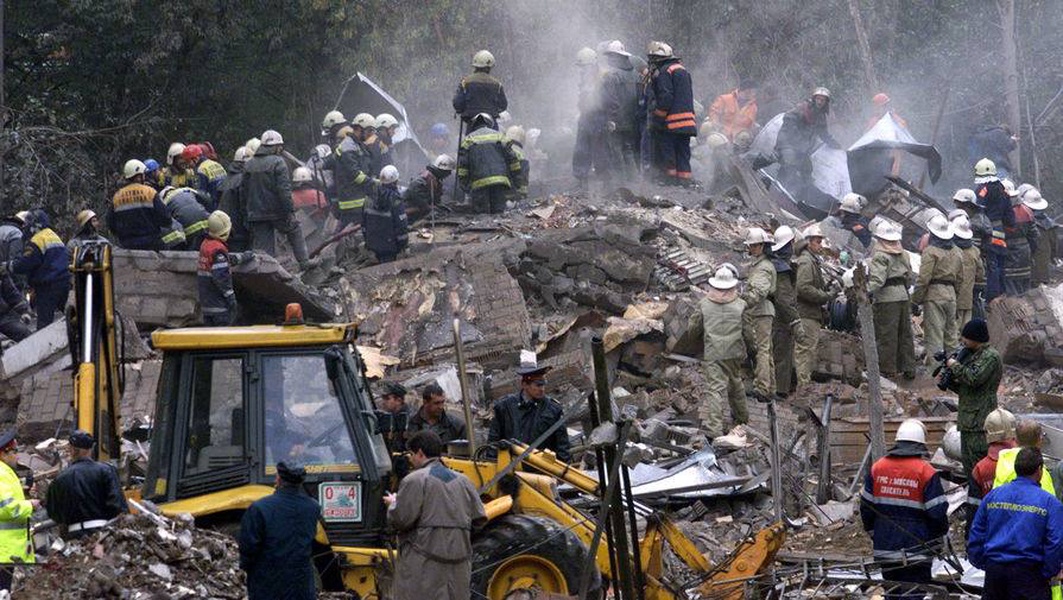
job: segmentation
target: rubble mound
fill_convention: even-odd
[[[48,557],[40,559],[43,564],[27,570],[26,577],[18,587],[17,597],[31,599],[78,598],[166,599],[205,598],[243,598],[246,594],[243,574],[238,568],[238,551],[235,539],[219,532],[195,528],[192,517],[169,519],[153,515],[127,513],[99,533],[69,542],[56,541]]]

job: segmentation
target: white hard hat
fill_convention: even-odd
[[[1009,197],[1014,197],[1018,196],[1018,192],[1015,185],[1014,181],[1009,178],[1005,178],[1001,180],[1001,183]]]
[[[806,239],[817,237],[824,238],[825,236],[819,223],[813,223],[804,229],[802,233]]]
[[[142,161],[135,159],[131,159],[124,164],[123,171],[123,177],[128,180],[138,175],[146,173],[146,166]]]
[[[829,89],[823,86],[815,88],[811,96],[822,96],[829,99],[831,98],[831,93]]]
[[[961,188],[954,193],[952,200],[957,203],[961,203],[977,204],[976,195],[973,190],[966,188]]]
[[[508,110],[504,110],[499,113],[497,119],[497,123],[500,125],[508,122],[512,120],[512,117]]]
[[[1033,210],[1045,210],[1048,206],[1048,202],[1042,196],[1039,190],[1031,186],[1029,189],[1021,191],[1019,196],[1023,204],[1024,205]],[[1022,186],[1020,186],[1019,190],[1022,190]]]
[[[314,151],[315,155],[319,158],[324,159],[330,156],[333,150],[326,144],[320,144],[314,147]]]
[[[778,251],[794,240],[796,236],[795,231],[790,226],[782,225],[774,231],[774,242],[772,246],[772,251]]]
[[[875,229],[873,233],[874,236],[885,241],[895,242],[902,240],[902,230],[900,226],[889,221],[882,221]]]
[[[306,183],[312,181],[312,173],[307,167],[298,167],[293,171],[292,178],[292,183]]]
[[[926,445],[926,430],[924,425],[919,419],[905,419],[899,426],[895,438],[895,443],[903,441],[914,442]]]
[[[208,232],[210,236],[219,239],[224,240],[228,238],[232,227],[231,219],[228,214],[220,210],[216,210],[208,216]]]
[[[361,127],[364,129],[369,128],[374,128],[376,124],[376,120],[374,116],[368,113],[358,113],[351,122],[353,125]]]
[[[927,228],[931,234],[940,239],[945,240],[950,240],[955,236],[948,220],[943,214],[936,214],[927,221]]]
[[[397,182],[399,178],[399,171],[394,165],[385,165],[382,169],[379,175],[380,181],[385,184],[388,184]]]
[[[266,130],[261,137],[261,144],[264,146],[270,146],[283,145],[284,141],[280,133],[274,130]]]
[[[867,202],[865,197],[859,194],[850,192],[845,195],[840,203],[839,210],[850,213],[859,214]]]
[[[333,110],[326,114],[322,122],[322,129],[326,131],[330,130],[333,126],[345,123],[346,120],[343,114],[337,110]]]
[[[258,137],[253,137],[245,142],[245,146],[249,151],[251,156],[254,156],[257,152],[261,145],[261,141]]]
[[[494,66],[495,62],[495,58],[492,53],[485,49],[486,50],[481,50],[475,53],[472,60],[472,66],[475,68],[490,68]]]
[[[715,149],[722,148],[728,145],[729,141],[725,135],[716,131],[706,134],[706,143],[710,149]],[[707,123],[702,126],[711,126],[711,124]]]
[[[952,460],[962,461],[962,454],[961,435],[956,425],[951,425],[946,431],[942,439],[941,447],[946,456]]]
[[[525,132],[523,127],[519,125],[514,125],[507,128],[505,134],[507,138],[523,145],[525,138]]]
[[[76,217],[76,221],[79,228],[84,228],[87,223],[93,218],[98,217],[96,213],[90,209],[86,209],[79,212]]]
[[[977,161],[974,168],[975,175],[979,177],[992,176],[997,176],[997,169],[995,163],[991,160],[987,158],[982,158],[981,160]]]
[[[235,151],[233,161],[239,163],[245,162],[253,155],[247,146],[242,146]]]
[[[763,229],[758,227],[754,227],[748,229],[744,244],[747,246],[758,244],[772,243],[772,237]]]
[[[717,268],[714,275],[708,279],[709,285],[716,289],[725,290],[732,289],[738,285],[739,281],[732,265],[725,264]]]
[[[623,43],[619,40],[611,40],[606,46],[604,52],[608,54],[614,54],[627,57],[632,55],[625,50]]]
[[[666,43],[658,41],[651,41],[647,47],[647,55],[652,59],[671,58],[673,55],[673,51],[670,45]]]
[[[964,214],[949,218],[953,232],[957,238],[965,240],[973,239],[973,233],[968,216]]]
[[[577,52],[576,57],[576,66],[587,66],[595,64],[597,60],[597,55],[596,51],[588,47],[584,47]]]
[[[186,146],[182,143],[178,142],[173,142],[170,146],[167,152],[167,164],[172,166],[174,158],[181,155],[184,150]]]
[[[388,113],[382,113],[375,118],[375,127],[378,129],[384,129],[399,125],[398,120],[392,115]]]
[[[989,413],[984,422],[984,428],[987,442],[994,442],[1009,439],[1014,439],[1016,435],[1015,429],[1016,423],[1015,415],[1009,411],[1001,408],[997,408]]]
[[[444,171],[453,171],[455,167],[455,160],[450,156],[446,154],[439,154],[432,162],[432,167]]]

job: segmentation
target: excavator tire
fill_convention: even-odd
[[[581,582],[581,573],[589,548],[570,530],[548,518],[528,515],[510,514],[494,520],[472,539],[473,554],[471,586],[472,598],[487,598],[491,600],[518,600],[533,596],[520,590],[540,589],[548,593],[578,595]],[[589,597],[599,599],[602,585],[600,573],[595,568]]]

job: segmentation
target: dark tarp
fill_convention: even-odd
[[[942,174],[941,156],[934,146],[916,141],[909,132],[888,113],[850,147],[847,152],[848,171],[853,191],[871,199],[886,189],[891,184],[886,178],[891,173],[895,150],[903,151],[926,160],[928,173],[931,182],[936,182]]]
[[[400,173],[400,182],[419,175],[427,163],[427,155],[417,138],[405,108],[374,82],[359,72],[347,82],[338,103],[339,109],[349,120],[362,111],[376,116],[385,112],[394,115],[399,122],[399,126],[393,138],[392,158]]]

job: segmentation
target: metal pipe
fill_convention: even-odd
[[[81,320],[82,332],[80,363],[86,363],[93,362],[92,350],[94,343],[92,334],[94,318],[93,277],[92,271],[85,274],[84,297],[84,306],[81,314],[77,315]]]
[[[830,436],[831,414],[834,397],[834,393],[827,393],[822,413],[820,417],[818,447],[819,463],[819,477],[816,499],[818,504],[824,504],[830,499],[831,477],[830,442]]]
[[[607,473],[606,473],[604,453],[600,446],[595,446],[594,450],[598,475],[598,484],[596,487],[596,495],[601,506],[605,506]],[[593,393],[588,396],[589,413],[591,422],[591,431],[598,427],[601,423],[596,397]],[[616,555],[611,550],[608,554],[611,573],[617,573]],[[608,520],[605,522],[606,536],[608,540],[612,540],[612,532]],[[592,556],[597,553],[594,552],[590,554]]]
[[[624,487],[623,492],[626,505],[632,539],[632,555],[634,567],[634,587],[635,597],[639,600],[645,600],[645,592],[646,584],[641,562],[641,550],[638,537],[637,519],[634,498],[632,494],[629,470],[626,465],[620,469]]]
[[[767,406],[770,425],[771,446],[772,460],[772,491],[774,512],[776,520],[782,520],[783,516],[783,493],[781,463],[781,454],[779,442],[778,424],[775,401],[772,397]]]
[[[475,457],[477,449],[476,438],[471,408],[471,401],[469,397],[468,387],[466,375],[466,367],[463,350],[463,345],[460,332],[460,318],[454,317],[453,324],[456,356],[459,381],[462,399],[468,442],[469,456]]]

